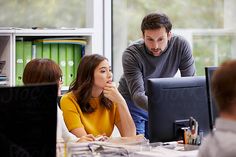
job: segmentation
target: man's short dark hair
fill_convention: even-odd
[[[167,33],[169,33],[170,32],[172,28],[172,24],[168,16],[163,13],[151,13],[147,15],[143,18],[141,26],[142,33],[144,34],[145,30],[161,29],[159,28],[163,27],[165,28]]]

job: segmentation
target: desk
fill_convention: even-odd
[[[121,138],[118,138],[114,139],[114,138],[111,140],[106,142],[96,141],[92,142],[76,143],[71,142],[66,144],[66,150],[65,156],[68,157],[75,157],[84,156],[82,157],[100,156],[104,157],[109,156],[113,156],[117,157],[119,156],[140,157],[167,157],[165,156],[172,157],[178,157],[182,156],[189,157],[196,157],[198,152],[198,146],[189,145],[173,144],[163,146],[162,143],[150,143],[146,140],[140,141],[140,139],[136,140],[129,140],[131,139],[125,140]]]
[[[188,145],[183,145],[179,144],[171,148],[169,148],[161,146],[157,146],[151,147],[151,150],[147,151],[143,151],[135,152],[134,151],[133,156],[138,157],[171,157],[197,157],[198,151],[198,146]]]

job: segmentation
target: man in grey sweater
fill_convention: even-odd
[[[172,25],[169,19],[165,14],[160,13],[151,13],[144,17],[141,25],[141,29],[143,34],[143,38],[135,42],[126,49],[123,54],[122,59],[123,68],[124,72],[120,80],[118,89],[125,99],[127,103],[133,119],[136,126],[136,130],[137,134],[144,134],[147,139],[148,137],[148,115],[147,111],[148,107],[148,99],[146,94],[147,90],[146,84],[148,79],[152,78],[173,77],[179,69],[182,76],[194,76],[195,72],[195,67],[191,49],[189,43],[183,38],[179,36],[172,35],[171,31]]]

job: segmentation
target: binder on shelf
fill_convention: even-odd
[[[41,42],[44,44],[56,43],[65,44],[76,44],[85,45],[83,46],[87,45],[87,41],[83,39],[79,38],[48,38],[44,39],[40,39],[36,41]]]
[[[77,73],[77,69],[81,59],[84,54],[85,56],[85,47],[87,44],[86,38],[84,37],[64,37],[40,39],[31,41],[24,41],[23,37],[16,40],[16,77],[15,79],[16,85],[22,85],[22,79],[23,71],[25,66],[31,59],[36,58],[48,58],[54,60],[60,67],[62,71],[63,77],[63,86],[68,86],[75,78]]]
[[[35,59],[36,57],[36,45],[34,44],[32,44],[32,59]]]
[[[58,65],[59,63],[59,59],[58,48],[58,44],[51,44],[51,53],[50,51],[51,55],[51,59],[57,63]]]
[[[25,66],[32,58],[32,42],[30,41],[24,41],[23,44],[23,56],[24,68]]]
[[[42,39],[38,39],[41,40],[85,40],[86,42],[86,37],[84,36],[72,36],[64,37],[66,36],[62,37],[49,37]]]
[[[62,71],[62,75],[63,75],[62,77],[63,81],[63,85],[65,86],[69,85],[67,84],[67,80],[66,75],[67,77],[66,68],[66,45],[64,44],[59,44],[59,52],[58,50],[59,56],[59,65]]]
[[[82,55],[82,46],[80,45],[74,45],[74,79],[76,77],[77,73],[78,66],[80,62]]]
[[[16,60],[15,58],[16,62],[16,70],[15,77],[16,75],[15,81],[16,85],[21,85],[23,84],[22,81],[23,72],[24,66],[23,56],[24,57],[23,53],[24,55],[23,50],[23,45],[24,45],[23,41],[16,41],[16,54],[15,52]]]
[[[85,54],[85,46],[81,46],[81,56],[82,58]]]
[[[70,85],[70,84],[73,80],[75,75],[74,70],[74,48],[72,44],[66,44],[66,59],[67,63],[66,68],[66,80],[67,80],[66,84],[69,85]]]
[[[48,59],[52,58],[50,56],[50,44],[43,44],[42,58],[50,58]]]
[[[42,52],[43,54],[43,44],[40,42],[34,42],[35,48],[36,46],[35,51],[35,58],[42,58],[43,57]]]

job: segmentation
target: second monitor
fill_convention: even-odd
[[[208,97],[208,104],[210,109],[211,115],[211,120],[210,118],[211,125],[211,129],[214,129],[215,124],[215,120],[219,115],[218,110],[217,108],[215,99],[211,91],[211,83],[214,71],[219,67],[216,66],[208,66],[210,67],[205,67],[206,82],[206,86]]]
[[[210,114],[207,101],[206,82],[205,77],[182,77],[180,78],[159,78],[149,79],[147,84],[148,88],[148,100],[149,104],[148,108],[149,118],[149,128],[150,142],[164,142],[178,140],[176,133],[175,126],[176,121],[183,121],[190,118],[190,117],[194,117],[198,122],[199,126],[199,130],[202,130],[205,136],[211,129],[210,126]]]

